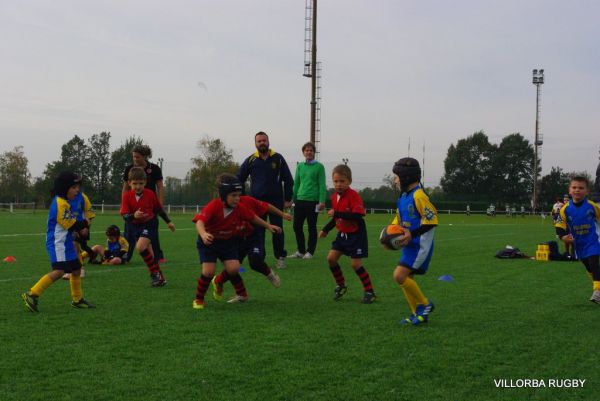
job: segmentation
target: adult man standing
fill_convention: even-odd
[[[245,159],[240,168],[238,175],[239,180],[243,183],[250,177],[250,193],[253,197],[270,204],[282,210],[290,207],[293,193],[293,179],[287,163],[281,154],[277,153],[270,148],[268,135],[262,131],[255,134],[255,146],[257,151]],[[279,234],[273,233],[273,248],[278,268],[284,268],[287,254],[284,245],[284,236],[283,232]],[[282,217],[270,214],[261,217],[265,220],[269,218],[270,223],[277,226],[283,227]],[[262,230],[262,242],[264,245],[264,229],[257,227],[256,230]]]
[[[152,156],[152,151],[150,147],[146,145],[135,145],[132,150],[132,156],[133,164],[127,166],[123,175],[123,182],[122,195],[129,190],[128,179],[129,172],[134,166],[143,168],[146,174],[146,188],[156,193],[161,204],[164,205],[164,191],[162,170],[159,166],[148,161]],[[156,236],[150,239],[157,258],[161,263],[164,262],[164,255],[160,246],[158,230],[158,218],[151,223],[156,225]],[[131,258],[135,247],[134,245],[138,238],[131,238],[127,225],[127,221],[125,224],[125,237],[130,245],[127,256],[128,262]]]

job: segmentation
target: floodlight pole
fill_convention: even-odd
[[[536,114],[535,129],[534,152],[534,161],[533,182],[532,205],[532,211],[534,215],[537,209],[538,201],[537,181],[538,171],[538,157],[539,153],[538,148],[542,146],[543,142],[542,136],[539,132],[540,107],[539,104],[540,100],[541,86],[544,82],[544,69],[534,69],[532,82],[536,87]]]
[[[312,11],[312,26],[311,71],[311,100],[310,107],[311,105],[310,124],[310,142],[316,145],[316,127],[317,85],[317,0],[312,0],[313,4]]]

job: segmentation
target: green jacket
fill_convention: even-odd
[[[325,203],[327,190],[326,188],[325,169],[323,165],[319,162],[310,163],[302,162],[297,165],[294,181],[293,192],[293,200],[317,201],[320,203]]]

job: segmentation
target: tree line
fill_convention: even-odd
[[[505,136],[499,144],[491,144],[485,132],[479,131],[452,144],[448,149],[444,164],[444,174],[438,187],[425,188],[439,209],[463,209],[470,203],[472,210],[482,209],[490,203],[498,205],[510,204],[529,207],[533,186],[534,152],[533,145],[518,132]],[[0,155],[0,202],[34,202],[42,208],[48,205],[54,178],[60,171],[70,170],[82,175],[84,182],[84,190],[94,203],[119,204],[123,182],[122,175],[127,165],[131,164],[133,147],[144,143],[141,137],[131,136],[111,152],[111,132],[102,132],[85,139],[75,135],[61,147],[60,159],[47,164],[41,176],[32,178],[28,166],[28,160],[21,145]],[[222,140],[206,136],[196,142],[198,154],[191,159],[192,166],[183,179],[165,175],[164,182],[166,203],[187,205],[204,204],[216,194],[215,179],[218,174],[225,172],[235,173],[240,166],[233,158],[233,153]],[[557,166],[538,180],[540,205],[544,208],[549,208],[556,197],[565,193],[571,176],[575,174],[590,176],[588,172],[567,172]],[[385,175],[379,188],[364,188],[359,191],[368,208],[393,208],[399,195],[391,175]]]

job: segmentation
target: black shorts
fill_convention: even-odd
[[[80,259],[74,259],[76,260],[57,262],[55,262],[51,264],[52,268],[52,270],[62,270],[66,273],[71,273],[74,271],[81,269],[82,266],[79,260]]]
[[[135,243],[140,237],[147,238],[151,240],[156,233],[156,225],[151,221],[146,223],[138,224],[129,224],[128,229],[130,230],[129,234],[133,240],[134,238],[134,244],[130,244],[130,246],[135,246]]]
[[[257,258],[264,259],[266,255],[263,238],[264,238],[264,232],[262,236],[259,230],[254,230],[254,232],[249,236],[242,239],[240,243],[240,260],[247,256]]]
[[[198,238],[196,244],[198,250],[199,258],[201,263],[215,263],[219,258],[221,261],[232,260],[238,260],[239,258],[240,239],[235,237],[227,240],[213,240],[212,244],[208,245],[204,244],[201,238]]]
[[[367,258],[368,256],[368,242],[366,232],[361,230],[353,233],[344,233],[338,232],[338,233],[335,239],[332,243],[331,249],[338,251],[354,259]]]

